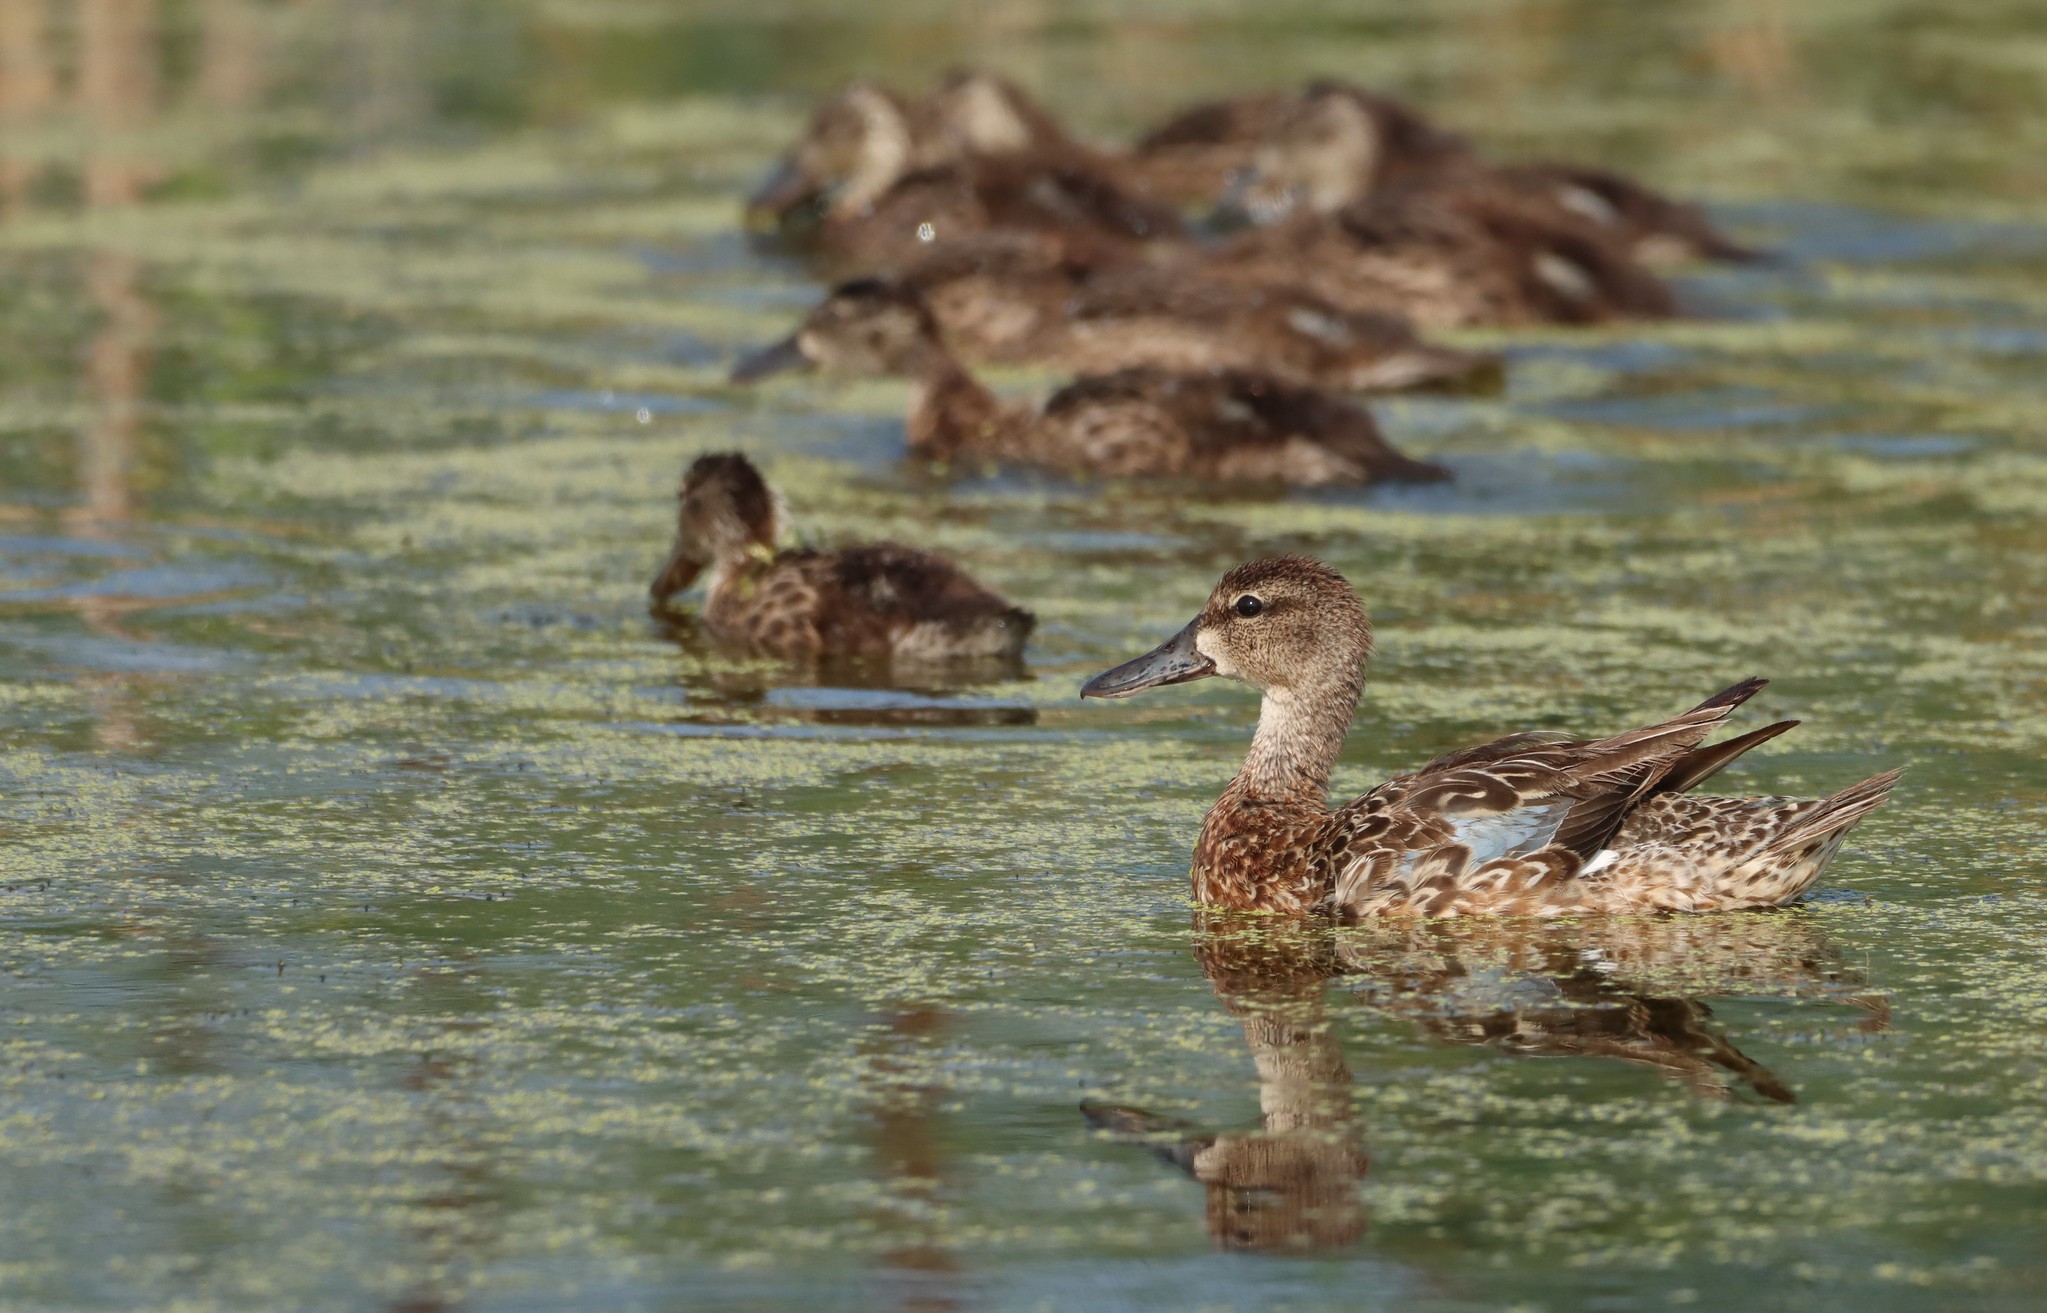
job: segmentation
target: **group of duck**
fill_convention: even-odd
[[[1302,486],[1445,480],[1450,472],[1394,451],[1352,392],[1470,385],[1498,375],[1498,358],[1426,342],[1417,328],[1601,323],[1672,316],[1676,302],[1657,268],[1676,261],[1755,259],[1693,207],[1613,172],[1569,163],[1496,163],[1400,101],[1340,83],[1193,107],[1120,152],[1080,142],[1011,80],[965,71],[917,100],[862,82],[827,100],[748,206],[749,227],[840,281],[784,340],[738,363],[737,383],[795,369],[912,380],[907,450],[929,462],[1024,465],[1072,476]],[[1327,780],[1357,702],[1371,629],[1354,590],[1320,562],[1284,557],[1232,570],[1198,618],[1157,651],[1088,682],[1084,696],[1116,696],[1214,674],[1245,680],[1266,694],[1251,757],[1206,822],[1195,856],[1195,894],[1204,903],[1295,913],[1697,911],[1779,904],[1801,895],[1855,824],[1889,794],[1894,771],[1822,800],[1697,798],[1685,792],[1792,721],[1708,746],[1703,740],[1764,682],[1749,679],[1665,723],[1598,740],[1523,733],[1452,753],[1332,812]],[[684,474],[676,545],[652,586],[660,606],[710,571],[702,620],[714,639],[759,655],[929,661],[1020,656],[1034,618],[939,556],[888,542],[829,551],[782,547],[781,503],[744,455],[705,454]],[[1008,405],[973,376],[968,363],[1033,364],[1081,375],[1037,406]]]

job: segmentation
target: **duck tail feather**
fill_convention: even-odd
[[[1794,843],[1807,842],[1817,836],[1843,833],[1884,802],[1902,775],[1904,768],[1899,767],[1862,781],[1824,799],[1809,810],[1794,818],[1784,830],[1770,839],[1765,847],[1774,850]]]
[[[1691,790],[1716,774],[1748,751],[1786,732],[1800,724],[1799,720],[1784,720],[1725,741],[1700,747],[1684,756],[1658,784],[1656,793],[1681,793]]]

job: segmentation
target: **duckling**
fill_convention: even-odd
[[[1265,694],[1259,722],[1246,762],[1204,820],[1192,867],[1193,897],[1205,904],[1289,914],[1530,915],[1728,910],[1786,904],[1811,887],[1850,829],[1888,796],[1901,772],[1888,771],[1824,799],[1687,797],[1689,790],[1750,748],[1792,727],[1787,721],[1707,747],[1703,739],[1767,681],[1745,680],[1669,721],[1594,741],[1525,732],[1448,754],[1333,811],[1326,802],[1330,772],[1355,710],[1373,637],[1365,607],[1342,575],[1318,561],[1291,556],[1251,562],[1226,573],[1199,615],[1159,649],[1088,680],[1083,697],[1124,697],[1146,688],[1218,675],[1250,683]]]
[[[1425,328],[1483,325],[1594,324],[1626,319],[1660,319],[1677,313],[1674,298],[1664,282],[1584,223],[1556,216],[1481,178],[1379,192],[1329,215],[1303,214],[1243,233],[1205,256],[1199,269],[1211,277],[1260,285],[1276,283],[1305,286],[1347,310],[1398,313]]]
[[[896,281],[924,297],[951,348],[974,362],[1042,365],[1094,373],[1145,366],[1180,371],[1235,369],[1262,372],[1297,385],[1373,391],[1466,384],[1499,376],[1499,357],[1426,343],[1399,315],[1342,309],[1305,288],[1254,283],[1232,284],[1111,254],[1050,251],[1038,242],[993,233],[932,254],[902,269]]]
[[[1435,481],[1449,477],[1446,470],[1407,458],[1387,445],[1368,411],[1343,399],[1248,371],[1182,373],[1142,367],[1076,380],[1035,410],[1005,406],[959,364],[942,340],[937,322],[917,292],[891,280],[865,279],[840,285],[787,339],[737,366],[733,379],[744,382],[785,370],[821,368],[831,372],[909,377],[918,385],[907,426],[908,450],[917,457],[946,461],[974,457],[1107,477],[1181,476],[1200,479],[1310,485],[1361,484],[1383,480]]]
[[[1341,84],[1313,83],[1302,93],[1268,93],[1236,100],[1209,102],[1188,108],[1142,138],[1130,151],[1126,168],[1131,185],[1185,204],[1215,205],[1225,200],[1256,165],[1259,151],[1298,117],[1302,99]],[[1346,87],[1365,118],[1342,141],[1344,163],[1363,166],[1377,185],[1403,184],[1436,171],[1445,161],[1468,157],[1471,149],[1462,137],[1439,128],[1413,107],[1386,96]]]
[[[748,227],[771,231],[841,267],[893,268],[918,258],[938,243],[950,243],[992,230],[1017,229],[1042,235],[1051,244],[1068,235],[1121,248],[1186,236],[1174,211],[1136,196],[1092,168],[1090,156],[1076,149],[978,151],[973,144],[1002,141],[1005,133],[976,108],[996,93],[955,92],[968,107],[945,115],[937,128],[901,95],[858,82],[819,108],[799,142],[747,204]]]
[[[779,502],[752,463],[741,454],[702,455],[688,468],[681,485],[678,533],[673,551],[649,589],[657,607],[691,585],[706,567],[711,570],[703,616],[706,629],[720,642],[775,657],[878,656],[910,661],[1017,659],[1035,623],[1032,613],[1009,603],[942,557],[894,543],[863,544],[834,551],[776,548],[781,516]]]
[[[1272,223],[1299,209],[1329,215],[1392,187],[1441,181],[1490,187],[1522,200],[1553,220],[1581,224],[1644,263],[1667,263],[1699,259],[1753,259],[1755,254],[1719,233],[1697,206],[1681,203],[1614,172],[1568,163],[1486,164],[1459,139],[1436,134],[1420,121],[1406,122],[1390,112],[1386,101],[1347,84],[1320,84],[1268,118],[1266,130],[1233,187],[1226,206],[1260,223]]]

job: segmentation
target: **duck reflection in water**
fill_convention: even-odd
[[[1020,656],[917,663],[847,656],[754,660],[736,655],[705,633],[696,616],[670,610],[653,615],[659,634],[677,647],[685,659],[676,680],[688,702],[680,721],[700,726],[786,724],[881,728],[994,728],[1034,725],[1039,718],[1036,707],[982,692],[987,686],[1030,679]]]
[[[1240,916],[1229,927],[1213,923],[1197,929],[1195,953],[1225,1007],[1240,1018],[1259,1078],[1262,1123],[1253,1130],[1217,1134],[1136,1108],[1090,1101],[1081,1107],[1091,1124],[1115,1137],[1148,1145],[1158,1157],[1186,1172],[1206,1188],[1206,1225],[1218,1248],[1309,1252],[1352,1244],[1364,1230],[1365,1214],[1356,1189],[1369,1166],[1351,1089],[1351,1074],[1324,1014],[1325,984],[1341,970],[1329,935],[1308,926],[1274,926],[1266,917],[1251,935],[1234,932],[1253,922]]]
[[[1433,1039],[1528,1056],[1609,1058],[1660,1070],[1701,1097],[1797,1102],[1791,1085],[1724,1035],[1705,998],[1735,996],[1811,998],[1841,1002],[1859,1010],[1854,1029],[1869,1034],[1889,1028],[1888,1000],[1868,991],[1808,915],[1774,910],[1714,917],[1611,917],[1572,921],[1384,922],[1349,928],[1274,924],[1270,918],[1215,912],[1196,922],[1195,954],[1225,1007],[1241,1018],[1259,1079],[1263,1124],[1251,1130],[1218,1134],[1132,1107],[1089,1101],[1081,1107],[1091,1124],[1114,1138],[1142,1144],[1205,1186],[1207,1230],[1221,1248],[1303,1252],[1348,1246],[1363,1233],[1366,1218],[1356,1190],[1368,1166],[1348,1066],[1330,1030],[1324,999],[1330,983],[1349,987],[1361,1001],[1412,1020]]]

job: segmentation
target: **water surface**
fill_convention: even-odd
[[[2038,841],[2046,790],[2047,26],[2029,5],[1681,3],[1643,14],[1574,3],[1318,6],[1010,4],[970,20],[937,6],[123,2],[38,27],[7,5],[8,126],[0,158],[0,1183],[0,1308],[51,1308],[1810,1308],[2031,1310],[2047,1290],[2047,911]],[[916,83],[968,59],[1016,72],[1092,133],[1125,133],[1188,98],[1337,73],[1405,92],[1505,151],[1595,158],[1701,195],[1780,262],[1685,277],[1698,320],[1637,331],[1516,335],[1503,396],[1386,403],[1397,441],[1458,471],[1450,487],[1239,500],[1005,476],[946,484],[899,465],[896,385],[724,387],[722,370],[811,296],[802,271],[748,252],[734,206],[818,91],[857,73]],[[1192,923],[1184,875],[1193,831],[1246,741],[1250,696],[1211,682],[1108,706],[1075,702],[1078,680],[1172,633],[1230,563],[1278,549],[1318,553],[1357,581],[1379,618],[1380,650],[1339,789],[1511,727],[1613,728],[1667,714],[1752,671],[1775,677],[1757,713],[1806,721],[1727,777],[1753,791],[1828,791],[1904,760],[1913,769],[1800,910],[1698,923],[1317,932]],[[685,459],[712,446],[753,452],[817,540],[899,535],[949,551],[1042,617],[1022,680],[908,687],[723,658],[644,612]]]

